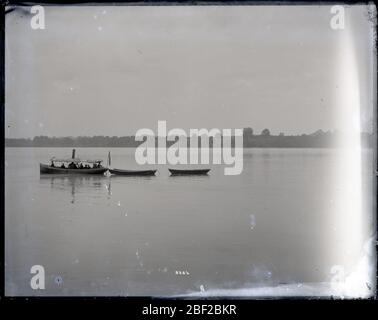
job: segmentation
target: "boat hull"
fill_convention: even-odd
[[[194,169],[190,170],[178,169],[168,169],[172,176],[173,175],[207,175],[210,170],[211,169]]]
[[[131,170],[113,169],[109,169],[109,172],[112,174],[116,175],[131,176],[154,176],[157,170]]]
[[[40,173],[43,174],[77,174],[75,175],[82,174],[91,174],[89,175],[96,174],[103,174],[108,170],[107,168],[103,168],[75,169],[52,167],[50,165],[42,164],[41,162],[40,167]]]

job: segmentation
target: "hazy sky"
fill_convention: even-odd
[[[346,7],[345,30],[332,30],[330,26],[330,6],[205,6],[144,6],[46,7],[46,30],[31,30],[29,8],[20,8],[6,15],[6,137],[32,137],[36,135],[64,136],[95,135],[133,135],[140,127],[156,130],[157,120],[166,120],[169,128],[239,128],[250,126],[257,132],[267,127],[274,133],[284,132],[288,134],[310,133],[320,128],[325,130],[338,128],[338,114],[344,110],[338,97],[343,95],[342,79],[351,76],[347,68],[340,68],[339,58],[346,52],[341,40],[348,35],[352,42],[353,57],[357,72],[355,83],[358,87],[364,128],[371,125],[372,95],[372,23],[368,21],[366,7]]]

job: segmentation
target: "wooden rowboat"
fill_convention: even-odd
[[[207,175],[208,173],[211,169],[192,169],[188,170],[184,169],[168,169],[172,176],[173,175]]]
[[[131,176],[154,176],[157,170],[131,170],[113,169],[109,169],[109,172],[112,174],[116,175]]]
[[[109,172],[114,175],[131,176],[154,176],[157,170],[127,170],[112,168],[110,168],[111,164],[111,159],[110,150],[108,153],[108,162],[107,164],[109,168]]]

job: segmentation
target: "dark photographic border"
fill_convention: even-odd
[[[2,274],[0,282],[0,301],[12,305],[20,302],[30,304],[30,302],[40,307],[42,302],[73,301],[80,301],[92,306],[94,302],[104,306],[112,302],[124,307],[123,314],[135,318],[143,318],[141,311],[143,307],[151,304],[155,306],[177,306],[177,309],[184,309],[188,304],[211,305],[219,304],[224,305],[236,305],[238,311],[236,315],[225,316],[229,318],[239,318],[239,316],[253,316],[256,312],[252,309],[256,306],[261,307],[266,311],[270,312],[269,307],[273,301],[277,306],[293,309],[299,299],[306,306],[313,307],[320,302],[324,305],[332,305],[344,308],[346,302],[338,299],[308,296],[290,297],[270,297],[266,298],[226,297],[206,298],[202,297],[182,298],[130,297],[97,297],[93,296],[83,297],[74,296],[68,297],[45,297],[37,296],[9,297],[5,296],[5,206],[4,170],[5,152],[5,68],[5,15],[14,10],[11,6],[22,6],[29,7],[37,4],[46,5],[64,5],[68,6],[79,5],[92,5],[96,6],[107,5],[132,6],[210,6],[225,5],[229,6],[238,5],[319,5],[342,4],[348,5],[359,4],[371,4],[371,1],[322,1],[318,2],[312,1],[254,1],[155,1],[151,0],[137,1],[122,1],[118,0],[109,2],[99,1],[53,1],[55,0],[34,2],[11,0],[1,3],[1,44],[1,92],[0,96],[2,129],[0,139],[2,144],[0,168],[2,181],[0,198],[2,206],[1,225],[1,260],[0,265]],[[378,166],[376,150],[378,146],[377,133],[377,110],[375,105],[374,116],[374,137],[375,141],[374,162],[376,174],[374,183],[375,187],[374,191],[377,192],[377,184]],[[348,304],[354,306],[363,304],[364,307],[371,306],[378,301],[376,292],[373,298],[365,300],[348,300]],[[377,197],[375,203],[375,214],[377,218]],[[155,319],[160,317],[152,315],[147,318]],[[377,54],[377,36],[375,42],[375,51]],[[176,318],[186,315],[182,313],[174,316]],[[191,318],[197,319],[200,315],[192,315]],[[217,318],[221,318],[225,315],[213,315]],[[376,267],[376,276],[378,280],[378,273]],[[202,315],[204,319],[210,316]],[[377,244],[376,249],[378,255]]]

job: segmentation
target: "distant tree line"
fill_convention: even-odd
[[[112,136],[94,136],[90,137],[86,136],[72,137],[55,137],[41,136],[37,136],[32,139],[5,139],[5,145],[11,147],[134,147],[138,146],[141,142],[135,140],[134,136],[126,136],[122,137]]]
[[[260,148],[268,147],[273,148],[328,148],[337,147],[339,139],[342,134],[337,131],[324,131],[320,129],[311,134],[291,135],[286,135],[282,132],[277,135],[271,135],[270,130],[268,129],[263,129],[260,135],[254,135],[253,128],[243,128],[243,143],[244,147],[251,148],[255,147]],[[373,135],[368,133],[361,133],[361,143],[363,147],[373,147]]]
[[[268,129],[263,129],[260,135],[255,135],[253,129],[249,127],[243,129],[243,146],[246,148],[262,148],[266,147],[271,148],[331,148],[337,146],[337,138],[340,133],[336,132],[318,130],[312,134],[292,135],[285,135],[283,132],[278,135],[272,135]],[[136,147],[143,142],[135,141],[135,136],[125,136],[121,137],[113,136],[99,136],[59,137],[37,136],[32,139],[28,139],[22,138],[18,139],[14,138],[5,138],[5,147],[132,147]],[[361,133],[362,147],[373,147],[373,136],[368,133]],[[168,147],[175,142],[167,142]],[[210,148],[212,145],[212,140],[210,137]],[[198,145],[201,146],[200,139]],[[157,139],[154,144],[157,145]]]

